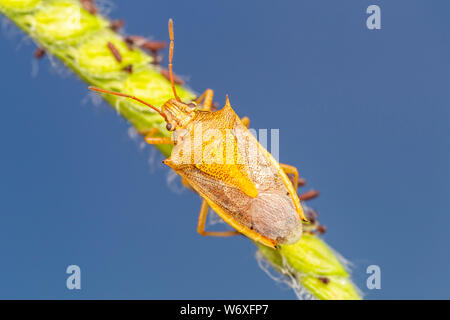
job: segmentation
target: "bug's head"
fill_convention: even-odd
[[[181,127],[188,123],[194,116],[197,109],[197,104],[193,103],[186,104],[175,99],[170,99],[163,105],[161,109],[161,113],[165,119],[167,123],[166,127],[168,131],[173,131],[180,127]]]

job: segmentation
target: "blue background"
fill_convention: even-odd
[[[209,87],[215,89],[216,99],[223,105],[226,92],[239,115],[250,115],[254,128],[280,128],[280,161],[298,166],[309,187],[321,190],[323,195],[309,204],[321,212],[321,222],[329,227],[325,240],[354,264],[353,277],[368,299],[419,298],[449,298],[450,158],[450,62],[450,2],[442,1],[116,1],[110,16],[127,20],[126,31],[166,40],[168,17],[174,17],[176,37],[175,71],[190,78],[188,84],[199,92]],[[73,76],[64,76],[45,59],[39,62],[38,77],[31,77],[33,45],[22,34],[3,31],[0,43],[1,86],[0,133],[1,154],[0,159],[0,298],[244,298],[290,299],[296,297],[290,289],[273,281],[258,267],[254,257],[255,247],[245,238],[203,238],[195,231],[200,199],[189,191],[178,194],[166,182],[169,169],[160,164],[161,157],[128,136],[128,124],[105,103],[95,106],[87,97],[87,86]],[[67,291],[65,269],[70,264],[80,265],[82,272],[82,290]],[[380,5],[382,12],[382,30],[369,31],[366,27],[366,9],[371,3]],[[382,289],[370,291],[365,286],[367,265],[380,265],[382,274]]]

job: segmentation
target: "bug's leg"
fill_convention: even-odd
[[[200,235],[205,236],[216,236],[223,237],[230,236],[239,235],[240,233],[236,231],[205,231],[205,225],[209,207],[207,202],[203,199],[199,215],[198,222],[197,231]]]
[[[145,141],[149,144],[173,144],[173,141],[168,137],[150,137],[146,136],[145,139]]]
[[[294,189],[296,190],[298,189],[299,181],[299,174],[297,168],[293,166],[285,164],[281,164],[280,162],[280,166],[286,174],[292,174],[294,177],[294,181],[293,186],[294,184]]]
[[[171,138],[169,137],[154,137],[154,136],[158,131],[158,129],[157,128],[153,128],[148,130],[139,132],[145,136],[145,141],[149,144],[173,144],[173,142]]]
[[[209,111],[210,111],[212,105],[214,92],[212,89],[206,89],[204,93],[199,97],[195,100],[196,104],[199,105],[203,100],[202,109],[202,110]]]

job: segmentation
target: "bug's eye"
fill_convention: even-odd
[[[196,104],[192,103],[189,103],[188,106],[189,108],[194,109],[197,107]]]
[[[166,128],[168,131],[172,131],[173,129],[173,125],[171,123],[167,123]]]

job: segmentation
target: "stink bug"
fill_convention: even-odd
[[[293,243],[299,240],[302,233],[302,220],[306,220],[297,192],[299,177],[295,167],[278,163],[266,149],[262,147],[248,129],[249,118],[240,119],[233,110],[227,95],[225,107],[217,111],[211,111],[213,93],[211,89],[206,90],[195,102],[183,103],[177,95],[172,67],[174,43],[173,34],[173,23],[170,18],[169,23],[170,44],[169,59],[169,74],[174,98],[169,100],[159,109],[133,96],[92,87],[89,89],[102,93],[111,94],[132,99],[148,106],[160,114],[165,120],[167,130],[172,131],[172,137],[155,137],[157,128],[146,133],[145,139],[148,144],[174,144],[170,157],[163,161],[182,177],[184,183],[202,196],[203,200],[199,216],[197,230],[201,235],[220,236],[228,236],[242,234],[253,240],[273,248],[279,243]],[[205,223],[209,206],[222,218],[237,231],[205,232]],[[220,134],[205,138],[205,134],[195,135],[196,129],[200,124],[206,133],[209,128]],[[294,175],[293,184],[286,174]],[[201,159],[195,159],[199,154]],[[202,103],[202,108],[197,107]]]

